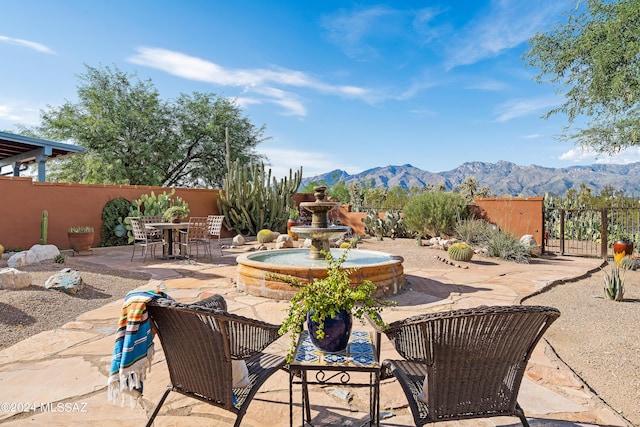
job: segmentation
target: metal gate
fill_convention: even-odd
[[[638,248],[638,239],[640,235],[640,206],[637,199],[633,199],[622,207],[616,206],[601,208],[557,208],[545,206],[544,215],[544,251],[567,255],[608,258],[613,256],[612,243],[617,240],[626,239],[634,243],[634,247]]]

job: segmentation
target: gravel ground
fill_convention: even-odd
[[[640,351],[640,271],[627,271],[625,297],[622,302],[605,301],[601,272],[576,281],[558,285],[525,301],[529,305],[547,305],[557,307],[562,314],[546,333],[545,338],[559,355],[601,398],[635,425],[640,425],[640,361],[637,356]],[[103,266],[87,263],[78,258],[67,257],[66,265],[56,264],[51,261],[23,268],[32,274],[35,283],[25,290],[15,291],[0,290],[0,350],[39,332],[57,327],[74,319],[80,314],[121,298],[130,290],[145,284],[149,278],[145,274],[111,270]],[[406,267],[441,263],[432,256],[444,253],[416,246],[411,239],[385,240],[381,243],[365,239],[359,247],[403,255]],[[46,278],[65,267],[70,267],[82,272],[86,287],[75,296],[43,289]],[[0,260],[0,268],[6,267],[7,255]]]
[[[67,257],[64,264],[56,264],[51,260],[21,268],[22,271],[28,271],[32,277],[32,285],[27,288],[19,290],[0,290],[0,350],[40,332],[56,328],[74,319],[80,314],[100,307],[110,302],[123,298],[127,292],[145,284],[151,276],[141,273],[112,270],[102,266],[84,262],[77,258]],[[66,267],[80,271],[85,286],[75,295],[44,288],[45,281],[52,275]],[[7,267],[8,256],[4,255],[0,261],[0,268]]]

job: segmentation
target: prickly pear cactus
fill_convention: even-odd
[[[266,229],[261,229],[257,234],[257,241],[260,243],[269,243],[273,241],[275,236],[274,237],[274,233],[270,230]]]
[[[449,247],[448,251],[448,255],[451,260],[469,262],[472,258],[474,253],[473,248],[465,243],[454,243]]]

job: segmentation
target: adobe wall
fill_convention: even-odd
[[[537,244],[542,245],[542,238],[544,219],[544,197],[532,197],[530,198],[480,198],[474,199],[476,205],[470,207],[477,217],[485,219],[490,222],[496,224],[503,230],[508,231],[518,239],[524,235],[530,234],[534,236]]]
[[[67,237],[68,228],[74,226],[93,226],[95,231],[94,248],[101,240],[100,232],[102,225],[102,209],[107,202],[115,198],[122,197],[130,201],[140,198],[141,194],[170,192],[172,188],[140,186],[35,182],[29,177],[10,177],[0,176],[0,243],[6,248],[19,247],[26,250],[40,241],[40,223],[43,209],[48,211],[48,243],[63,249],[69,248]],[[184,199],[189,205],[191,216],[205,216],[218,213],[216,201],[219,190],[201,189],[175,188],[175,195]],[[223,227],[223,238],[233,235]]]

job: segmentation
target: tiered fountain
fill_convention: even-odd
[[[254,295],[278,299],[290,299],[295,292],[294,288],[276,279],[270,278],[271,274],[288,275],[306,281],[326,277],[326,263],[322,251],[330,250],[336,259],[343,255],[344,249],[330,249],[329,240],[343,236],[351,229],[347,226],[328,225],[328,212],[340,205],[339,203],[326,201],[326,187],[314,187],[315,202],[301,202],[300,206],[312,212],[312,225],[291,227],[291,231],[311,241],[310,249],[288,249],[265,251],[237,256],[238,269],[237,282],[238,288]],[[351,278],[354,284],[358,284],[367,279],[375,283],[380,293],[394,294],[403,287],[404,279],[402,263],[404,259],[400,256],[370,250],[353,249],[348,253],[343,267],[356,269]]]

